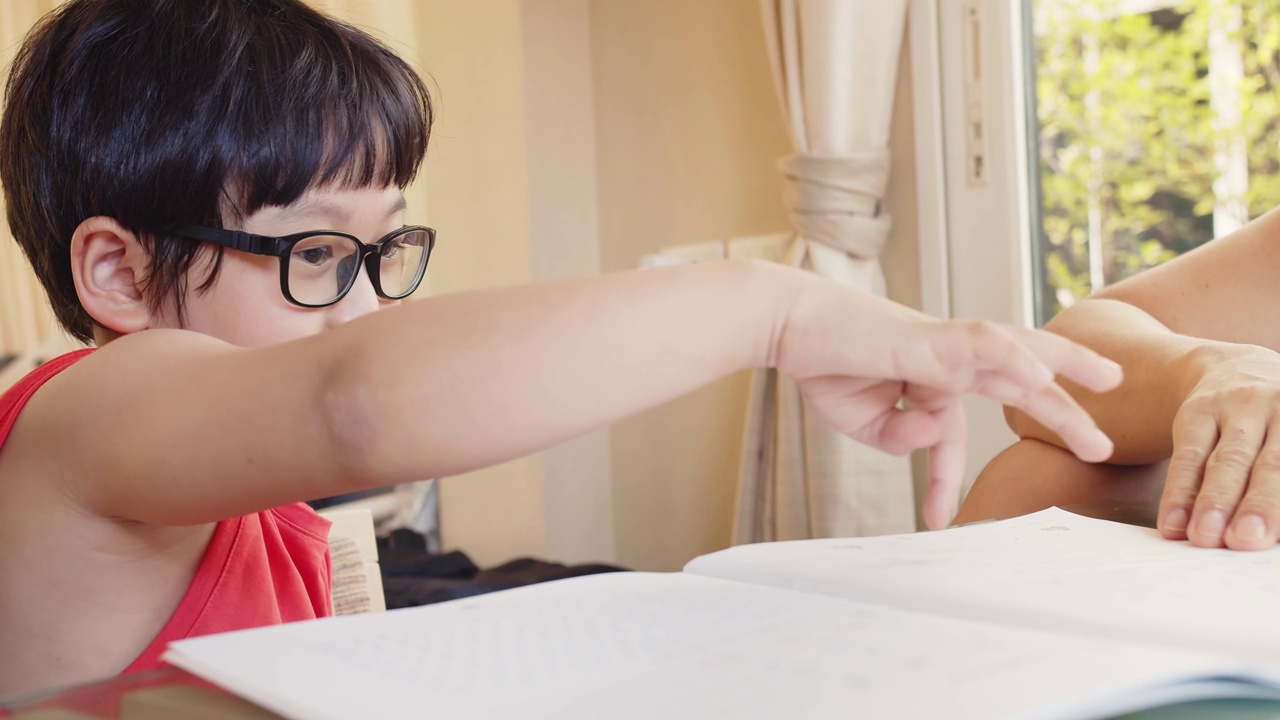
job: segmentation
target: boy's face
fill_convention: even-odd
[[[179,323],[175,313],[167,312],[152,327],[184,327],[244,347],[269,345],[315,334],[396,302],[378,297],[366,272],[362,267],[353,287],[338,303],[322,308],[304,308],[290,303],[281,292],[280,258],[226,249],[216,282],[204,292],[188,290],[185,322]],[[281,236],[313,230],[337,230],[353,235],[370,244],[403,225],[404,200],[395,186],[378,189],[338,190],[311,190],[290,206],[264,208],[247,218],[241,226],[233,228],[260,235]],[[212,252],[192,266],[190,278],[202,278],[212,260]]]

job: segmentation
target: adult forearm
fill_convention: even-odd
[[[1172,450],[1172,420],[1182,402],[1203,373],[1205,367],[1226,344],[1176,334],[1143,310],[1124,302],[1091,297],[1059,314],[1046,328],[1088,346],[1121,364],[1125,371],[1124,383],[1116,390],[1099,395],[1069,382],[1062,383],[1116,443],[1112,462],[1124,464],[1145,464],[1167,458]],[[1023,413],[1011,410],[1008,414],[1011,428],[1021,437],[1038,439],[1062,445],[1062,440]]]
[[[989,462],[976,479],[955,519],[956,524],[1011,517],[1037,511],[1054,505],[1061,506],[1082,503],[1148,509],[1153,521],[1165,475],[1166,463],[1124,466],[1102,463],[1085,463],[1060,447],[1034,439],[1023,439],[1006,449]]]
[[[770,363],[776,335],[805,276],[780,266],[738,262],[652,270],[443,296],[385,311],[329,333],[337,356],[330,406],[346,460],[364,483],[380,484],[413,478],[454,474],[536,451],[675,397],[732,372]]]

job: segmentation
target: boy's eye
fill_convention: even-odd
[[[385,242],[381,248],[380,255],[382,260],[394,260],[400,253],[404,244],[398,239]]]
[[[316,266],[321,265],[329,261],[333,258],[333,249],[327,246],[314,246],[312,247],[297,249],[293,252],[294,259]]]

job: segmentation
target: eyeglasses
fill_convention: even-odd
[[[281,290],[288,301],[299,306],[311,308],[325,307],[339,302],[354,286],[362,261],[378,296],[390,300],[402,299],[416,290],[421,283],[435,242],[435,229],[419,226],[405,226],[368,245],[350,234],[328,230],[304,232],[281,237],[262,236],[240,231],[184,225],[170,231],[175,235],[259,255],[279,257]]]

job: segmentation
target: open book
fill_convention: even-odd
[[[930,533],[741,546],[695,559],[680,574],[620,573],[576,578],[421,608],[263,628],[173,643],[165,659],[287,717],[312,720],[396,717],[646,718],[1102,718],[1169,703],[1208,697],[1280,698],[1280,550],[1252,553],[1200,549],[1160,539],[1153,530],[1097,520],[1052,509],[1021,518]]]

